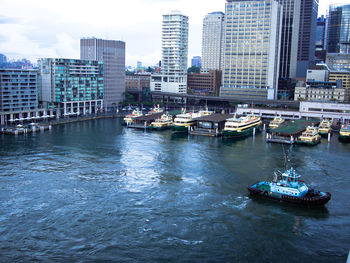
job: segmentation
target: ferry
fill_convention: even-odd
[[[340,130],[339,135],[339,140],[346,142],[350,142],[350,125],[349,123],[347,124],[343,124]]]
[[[172,115],[169,115],[168,113],[164,113],[158,120],[157,118],[154,122],[153,121],[149,127],[150,130],[161,130],[170,129],[172,124],[173,124],[173,120]]]
[[[222,135],[227,138],[231,138],[248,136],[252,134],[255,128],[258,132],[262,123],[262,122],[260,117],[255,115],[247,115],[249,116],[245,116],[237,118],[235,115],[233,118],[226,119],[225,126],[222,132]]]
[[[319,134],[318,127],[310,126],[309,125],[306,129],[298,139],[296,142],[297,144],[312,145],[310,146],[316,145],[321,142],[321,137]]]
[[[213,114],[214,112],[207,109],[197,112],[193,112],[185,113],[183,110],[183,113],[176,116],[173,123],[172,128],[171,126],[172,131],[181,132],[188,132],[189,127],[193,126],[196,122],[194,119],[204,116]]]
[[[125,116],[123,120],[125,122],[122,124],[126,125],[129,125],[133,123],[134,119],[134,118],[139,117],[143,115],[142,111],[141,111],[137,109],[135,111],[134,109],[132,113]]]
[[[269,128],[272,129],[274,129],[280,126],[285,120],[279,116],[276,116],[269,124]]]
[[[155,107],[151,109],[147,114],[148,115],[156,113],[160,113],[164,111],[162,110],[164,109],[160,108],[159,103],[157,106],[153,106]]]
[[[300,179],[301,177],[292,166],[291,168],[282,173],[276,174],[275,172],[275,179],[271,182],[265,181],[261,181],[254,184],[248,187],[248,192],[249,190],[251,196],[261,197],[262,198],[276,200],[282,202],[299,205],[308,206],[308,207],[315,206],[321,206],[327,203],[331,198],[331,194],[328,192],[321,192],[310,188]]]
[[[330,133],[332,132],[331,123],[329,120],[322,120],[319,126],[318,125],[319,133],[322,136],[326,136]]]

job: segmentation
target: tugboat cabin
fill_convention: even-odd
[[[282,173],[281,178],[280,180],[271,184],[271,192],[292,196],[302,197],[303,196],[307,194],[308,190],[308,188],[304,183],[300,182],[300,180],[301,176],[292,168]]]

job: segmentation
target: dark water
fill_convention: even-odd
[[[320,145],[311,148],[294,146],[290,149],[290,160],[313,188],[333,193],[332,198],[325,208],[310,210],[282,205],[274,202],[249,199],[246,187],[256,181],[270,178],[274,169],[283,167],[283,152],[280,145],[265,143],[262,134],[236,142],[227,142],[215,138],[184,136],[173,137],[170,132],[146,132],[123,128],[117,119],[107,119],[55,127],[49,132],[17,137],[0,136],[0,262],[56,261],[63,262],[83,262],[104,261],[127,262],[345,262],[350,248],[350,144],[339,143],[334,137],[330,145],[325,139]]]

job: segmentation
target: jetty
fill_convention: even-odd
[[[223,114],[215,113],[213,114],[204,116],[194,119],[196,122],[194,126],[190,127],[190,134],[193,135],[200,135],[216,137],[221,136],[222,132],[223,129],[225,125],[225,121],[233,116],[232,114]]]
[[[320,121],[317,119],[299,119],[297,120],[287,121],[281,124],[278,128],[270,130],[270,132],[266,134],[266,142],[278,143],[293,144],[294,144],[297,138],[305,131],[308,126],[318,126],[318,125]]]

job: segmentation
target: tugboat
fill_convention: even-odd
[[[340,130],[339,135],[339,140],[345,142],[350,142],[350,125],[349,123],[347,124],[343,124]]]
[[[319,128],[319,134],[324,137],[328,135],[328,134],[332,132],[331,123],[329,120],[324,120],[326,119],[322,120],[318,128]]]
[[[318,144],[321,140],[321,136],[319,135],[318,128],[313,126],[308,126],[305,132],[303,132],[296,142],[298,144],[310,145],[313,146]]]
[[[309,189],[307,185],[302,181],[300,180],[301,176],[297,173],[293,167],[292,167],[279,175],[275,174],[275,180],[271,182],[263,181],[258,182],[248,187],[250,195],[267,199],[277,200],[278,201],[293,204],[307,206],[321,206],[327,203],[331,198],[331,194],[328,192],[321,192],[313,189]]]

